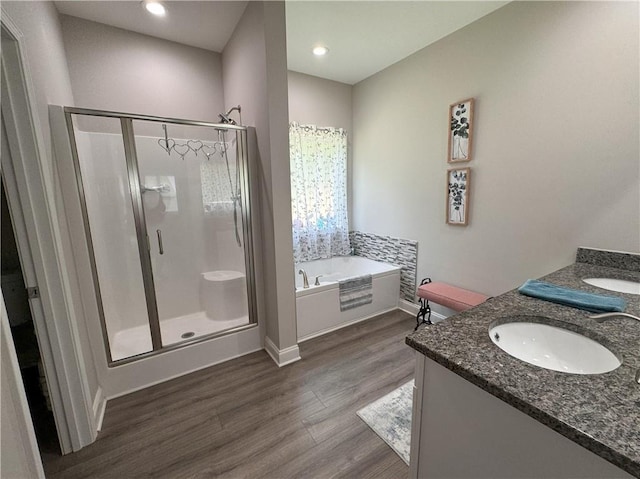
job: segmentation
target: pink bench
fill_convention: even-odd
[[[420,301],[420,309],[416,317],[417,324],[415,330],[422,324],[432,324],[430,319],[431,311],[429,301],[440,304],[457,312],[465,311],[486,301],[489,297],[485,295],[464,289],[441,282],[432,282],[430,278],[424,278],[417,290],[417,295]]]

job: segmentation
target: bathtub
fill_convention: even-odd
[[[398,307],[400,284],[400,267],[356,256],[344,256],[295,264],[296,284],[297,333],[298,342],[307,340],[395,309]],[[372,303],[342,312],[340,311],[338,281],[371,273],[372,279],[373,299]],[[303,268],[308,275],[309,288],[303,288],[303,276],[297,272]],[[314,286],[315,278],[320,275],[319,286]]]

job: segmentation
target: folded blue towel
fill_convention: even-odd
[[[518,290],[521,294],[572,307],[596,313],[609,312],[623,312],[626,306],[626,301],[618,297],[601,295],[589,293],[583,291],[566,288],[542,281],[536,280],[527,280]]]

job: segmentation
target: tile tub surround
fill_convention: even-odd
[[[576,259],[576,263],[584,263],[632,271],[640,271],[640,254],[636,253],[619,252],[607,251],[589,248],[580,247],[577,252]]]
[[[640,477],[640,386],[634,380],[634,375],[640,367],[640,323],[630,318],[612,318],[602,323],[586,318],[591,313],[520,295],[516,289],[492,299],[477,307],[451,317],[446,321],[422,329],[406,338],[407,344],[460,376],[636,477]],[[539,315],[567,323],[567,329],[576,328],[584,335],[606,339],[605,343],[622,361],[622,365],[614,371],[599,375],[576,375],[557,372],[530,365],[510,356],[492,343],[488,331],[493,322],[520,315]],[[582,263],[575,263],[540,279],[562,286],[598,294],[616,294],[628,300],[626,312],[640,316],[640,299],[635,295],[607,292],[584,283],[581,279],[591,277],[608,277],[636,281],[640,281],[640,272],[624,270]]]
[[[418,242],[413,240],[402,239],[357,231],[351,231],[349,234],[350,243],[356,256],[362,256],[374,260],[394,264],[402,267],[400,283],[400,298],[412,303],[416,303],[416,282],[417,264]]]

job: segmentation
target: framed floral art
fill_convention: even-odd
[[[452,225],[467,225],[469,217],[469,197],[470,175],[471,168],[447,169],[447,196],[446,219],[446,223]]]
[[[448,154],[447,161],[450,163],[471,161],[472,157],[473,121],[474,98],[470,98],[450,105],[449,110],[449,125]]]

